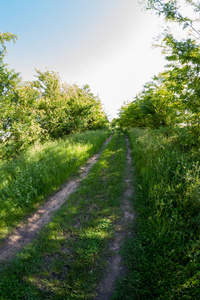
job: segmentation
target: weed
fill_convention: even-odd
[[[16,158],[6,162],[1,162],[0,169],[0,238],[3,239],[22,218],[35,209],[38,204],[43,202],[48,195],[58,189],[61,184],[77,173],[80,166],[101,147],[103,143],[110,133],[108,131],[98,130],[75,134],[67,138],[43,144],[38,144],[32,147],[22,155]]]
[[[136,236],[126,242],[123,248],[123,256],[129,270],[129,274],[118,283],[117,290],[112,299],[188,299],[195,300],[200,299],[200,275],[199,271],[200,259],[199,225],[200,217],[199,210],[200,206],[199,197],[199,150],[194,148],[185,153],[183,148],[175,142],[177,139],[166,137],[161,132],[135,129],[128,132],[131,144],[137,180],[137,198],[133,202],[137,215],[137,225],[135,225]]]
[[[87,178],[83,180],[79,189],[69,197],[67,201],[55,215],[51,221],[38,236],[37,239],[27,246],[8,267],[2,269],[0,276],[0,299],[38,299],[95,299],[97,285],[104,273],[106,263],[112,253],[108,252],[108,244],[113,237],[116,223],[121,215],[120,202],[119,200],[124,191],[124,172],[126,164],[126,143],[123,135],[116,133],[102,154],[100,158],[91,170]]]

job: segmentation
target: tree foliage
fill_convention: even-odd
[[[146,9],[150,9],[156,11],[156,12],[159,16],[163,16],[165,21],[168,22],[175,22],[180,25],[184,29],[188,28],[186,29],[190,30],[198,37],[200,36],[200,32],[196,26],[197,21],[200,21],[192,16],[186,15],[185,14],[184,6],[188,12],[188,9],[194,13],[199,13],[200,9],[200,6],[199,1],[193,0],[144,0],[143,2],[145,5]]]
[[[102,107],[100,99],[92,93],[88,85],[84,85],[81,89],[77,84],[70,85],[66,83],[62,83],[59,75],[55,72],[46,71],[44,72],[37,70],[37,79],[34,83],[34,86],[38,93],[38,101],[37,106],[39,115],[38,118],[41,128],[51,137],[59,137],[72,132],[90,129],[98,129],[103,127],[107,123],[107,119]]]
[[[7,65],[3,61],[6,51],[5,42],[14,41],[18,38],[10,33],[0,33],[0,40],[1,49],[0,56],[0,157],[9,157],[15,155],[20,151],[25,149],[32,143],[39,139],[44,140],[51,138],[58,138],[77,131],[82,131],[90,129],[99,129],[108,125],[107,117],[102,107],[100,99],[92,93],[88,84],[81,87],[75,84],[71,85],[62,82],[58,73],[47,70],[44,72],[36,70],[36,79],[31,82],[23,82],[17,73],[13,70],[9,70]]]
[[[169,29],[163,32],[161,44],[162,52],[167,61],[166,70],[153,78],[153,80],[145,85],[141,93],[135,97],[134,101],[127,106],[122,107],[119,114],[119,122],[122,126],[143,127],[157,128],[162,127],[175,126],[181,124],[195,131],[199,137],[200,113],[200,103],[199,99],[200,93],[199,70],[200,64],[200,47],[199,42],[200,36],[197,21],[194,17],[184,16],[185,8],[183,10],[183,4],[185,4],[187,9],[196,13],[200,14],[200,6],[198,1],[188,0],[183,1],[173,0],[168,1],[164,0],[145,0],[146,8],[155,10],[158,15],[164,17],[165,22],[174,22],[181,26],[185,31],[184,37],[176,37]]]

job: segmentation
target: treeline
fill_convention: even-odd
[[[6,52],[5,42],[10,41],[16,41],[17,36],[10,33],[0,33],[0,44],[1,48],[0,57],[0,158],[7,158],[15,155],[26,148],[32,143],[38,140],[42,141],[61,137],[79,131],[104,128],[108,125],[107,117],[102,107],[99,97],[94,95],[87,84],[81,87],[75,84],[70,85],[62,82],[58,73],[46,70],[44,73],[36,69],[35,81],[23,82],[18,73],[14,70],[9,70],[7,65],[3,62]]]
[[[200,33],[197,28],[197,19],[184,16],[183,7],[179,4],[185,4],[186,11],[192,11],[198,15],[200,11],[200,7],[197,1],[167,1],[149,0],[145,3],[147,8],[155,10],[158,14],[163,16],[165,20],[175,23],[183,27],[182,38],[171,30],[164,31],[160,45],[162,52],[165,56],[167,63],[165,71],[156,76],[149,82],[145,84],[142,91],[136,96],[132,102],[124,104],[121,108],[117,122],[123,127],[147,127],[153,129],[175,127],[187,127],[187,130],[192,134],[195,139],[194,143],[199,143],[200,105],[200,84],[199,80],[200,62],[200,48],[199,43]]]
[[[134,101],[124,105],[120,110],[119,117],[112,123],[121,125],[125,130],[129,138],[132,152],[134,159],[136,195],[133,202],[136,213],[135,234],[124,246],[124,258],[128,270],[126,278],[119,282],[115,299],[184,299],[200,299],[200,275],[199,271],[200,259],[200,244],[199,240],[200,228],[199,200],[200,170],[199,164],[200,158],[199,152],[200,142],[200,84],[199,80],[200,54],[199,40],[200,36],[195,18],[183,15],[185,11],[197,13],[199,21],[200,4],[198,0],[144,0],[146,7],[154,10],[166,20],[181,25],[185,31],[184,37],[179,38],[174,32],[165,31],[160,45],[168,63],[164,71],[147,83],[140,94],[135,97]]]

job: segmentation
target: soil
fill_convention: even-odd
[[[36,237],[38,233],[50,220],[54,212],[59,209],[62,204],[66,201],[71,194],[76,191],[82,179],[84,179],[88,174],[91,168],[98,159],[105,147],[111,140],[112,136],[107,140],[104,144],[100,153],[95,155],[91,158],[90,158],[85,166],[81,168],[80,174],[78,178],[69,181],[57,192],[53,195],[41,206],[37,210],[37,211],[24,222],[6,239],[0,251],[0,262],[7,263],[21,250]],[[109,249],[113,254],[108,261],[103,280],[101,281],[97,290],[97,295],[96,300],[108,300],[114,292],[116,279],[120,276],[125,276],[126,270],[122,263],[122,258],[119,252],[120,247],[127,236],[131,234],[130,229],[130,225],[134,219],[134,214],[130,199],[134,192],[132,184],[133,180],[133,171],[131,153],[128,139],[126,136],[127,152],[127,160],[126,175],[125,179],[126,189],[121,200],[121,204],[122,216],[116,225],[115,236],[109,245]],[[79,225],[77,222],[77,228]]]
[[[134,219],[134,214],[130,199],[134,192],[132,184],[133,180],[133,169],[132,164],[131,153],[128,139],[126,136],[127,152],[127,167],[126,171],[127,175],[125,179],[126,189],[122,198],[122,202],[121,207],[123,213],[121,218],[116,227],[116,231],[114,240],[110,243],[109,248],[114,254],[108,262],[107,270],[105,272],[105,276],[101,282],[98,290],[98,294],[95,300],[107,300],[111,297],[114,292],[116,279],[120,276],[124,276],[126,272],[125,268],[122,264],[122,258],[120,254],[119,255],[119,250],[124,240],[130,233],[129,226]]]
[[[0,250],[0,262],[8,262],[21,250],[29,243],[35,238],[38,233],[50,220],[54,212],[58,210],[61,206],[69,197],[72,193],[76,191],[82,179],[83,179],[88,175],[89,171],[94,164],[98,159],[102,152],[106,146],[110,141],[112,137],[112,134],[104,144],[100,153],[96,154],[89,159],[85,166],[81,168],[79,177],[71,180],[61,187],[61,189],[51,196],[49,198],[43,205],[38,208],[36,212],[32,215],[25,221],[9,236],[5,240]]]

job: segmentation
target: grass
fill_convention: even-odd
[[[55,141],[51,141],[44,144],[39,144],[32,147],[22,155],[14,159],[5,162],[0,162],[0,243],[18,223],[23,218],[35,209],[38,204],[43,202],[48,195],[56,190],[64,182],[77,173],[80,166],[87,161],[87,159],[99,150],[110,133],[108,130],[99,130],[97,131],[90,131],[83,133],[75,134],[65,139]]]
[[[200,157],[199,148],[190,148],[180,143],[180,136],[171,136],[167,138],[162,132],[137,129],[133,129],[128,131],[134,162],[136,178],[137,197],[133,197],[133,203],[137,216],[136,221],[133,225],[133,235],[127,239],[122,248],[121,253],[128,272],[126,276],[118,280],[112,300],[122,299],[129,300],[139,299],[144,300],[179,299],[200,300],[200,243],[199,239],[200,207],[199,195],[200,171],[199,161]],[[106,262],[112,254],[108,249],[108,242],[113,239],[116,224],[121,215],[120,200],[124,190],[124,180],[126,160],[125,140],[122,134],[116,132],[112,140],[90,172],[88,177],[84,179],[78,191],[74,193],[54,216],[52,220],[31,244],[26,247],[12,262],[10,266],[1,265],[0,280],[0,299],[4,300],[19,299],[29,299],[33,300],[48,299],[94,299],[98,285],[104,273]],[[33,155],[36,164],[42,156],[42,150],[49,158],[53,155],[48,153],[50,148],[46,146],[38,152],[38,156]],[[56,143],[52,153],[63,153]],[[79,136],[74,142],[74,147],[80,143]],[[24,155],[31,159],[31,150]],[[83,141],[79,150],[87,143]]]
[[[200,230],[200,221],[199,178],[200,170],[199,161],[200,157],[198,148],[187,149],[177,142],[178,136],[167,138],[162,134],[156,131],[152,131],[137,129],[133,129],[128,132],[131,144],[137,181],[137,197],[132,201],[137,212],[137,219],[134,228],[135,236],[126,241],[123,247],[122,252],[128,271],[128,275],[124,278],[119,280],[116,291],[111,299],[167,299],[183,299],[200,300],[200,242],[199,238]]]
[[[104,273],[106,262],[112,254],[108,249],[108,244],[114,236],[115,227],[121,215],[120,202],[120,198],[124,191],[124,176],[126,164],[126,143],[123,134],[115,133],[111,141],[107,146],[97,163],[92,168],[87,178],[83,180],[79,189],[69,197],[67,201],[55,215],[51,221],[31,244],[28,245],[12,262],[10,266],[2,267],[0,275],[0,299],[5,300],[29,299],[33,300],[46,299],[94,299],[96,292],[97,286]]]

